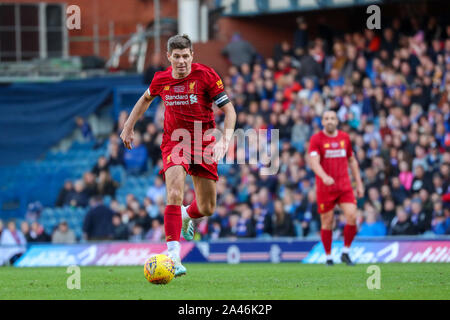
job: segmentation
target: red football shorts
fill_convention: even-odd
[[[182,165],[190,176],[197,176],[217,181],[219,177],[217,171],[217,163],[213,161],[210,155],[212,152],[212,146],[205,142],[200,146],[196,146],[192,145],[188,148],[182,148],[180,142],[176,141],[164,141],[161,145],[163,164],[163,168],[159,173],[163,175],[163,179],[165,179],[165,171],[169,168],[176,165]]]
[[[333,210],[336,204],[345,203],[351,203],[356,204],[356,199],[352,188],[347,188],[342,190],[328,191],[325,192],[317,189],[317,199],[318,213],[320,214],[328,212],[331,210]]]

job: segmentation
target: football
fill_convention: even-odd
[[[163,254],[159,254],[153,256],[146,260],[144,267],[144,273],[145,277],[150,283],[157,284],[166,284],[170,282],[174,277],[175,270],[174,263],[169,257]]]

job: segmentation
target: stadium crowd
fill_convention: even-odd
[[[316,208],[313,171],[307,165],[308,142],[311,135],[321,130],[321,114],[326,109],[336,110],[340,123],[340,129],[349,133],[365,186],[365,197],[358,200],[358,236],[450,234],[450,25],[441,24],[437,17],[412,17],[405,20],[394,18],[389,25],[379,30],[338,34],[322,24],[315,39],[310,38],[311,31],[306,21],[300,17],[292,42],[284,41],[275,47],[273,57],[263,59],[252,46],[236,33],[224,52],[231,59],[228,73],[222,76],[226,90],[238,113],[236,129],[279,130],[280,147],[279,170],[276,175],[261,175],[264,157],[255,164],[219,165],[218,195],[216,213],[198,223],[196,236],[205,239],[228,237],[315,236],[321,227]],[[118,136],[128,115],[125,111],[121,113],[109,138],[108,154],[98,159],[98,163],[78,181],[66,181],[55,205],[90,206],[83,228],[87,239],[146,240],[160,241],[164,239],[163,216],[165,201],[165,186],[158,172],[162,167],[160,148],[164,107],[159,105],[155,118],[144,117],[137,123],[133,150],[125,150]],[[119,203],[114,197],[119,184],[111,179],[109,167],[122,165],[130,175],[150,174],[157,176],[141,204],[132,193],[126,196],[126,203]],[[268,145],[252,143],[245,150],[234,144],[235,155],[244,155],[247,160],[266,149]],[[73,242],[63,221],[52,238]],[[39,234],[38,225],[20,226],[26,240]],[[334,237],[339,237],[345,224],[343,216],[337,209]],[[186,184],[185,205],[193,200],[193,187]],[[12,231],[3,231],[0,239],[11,238]],[[108,205],[103,204],[102,199],[106,194],[113,199]],[[220,124],[224,116],[216,109],[216,122]],[[83,124],[83,134],[90,138],[89,129]]]

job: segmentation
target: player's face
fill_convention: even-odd
[[[174,71],[175,75],[182,76],[183,76],[190,73],[191,69],[191,65],[193,60],[193,55],[192,51],[188,48],[184,48],[186,49],[175,49],[171,51],[173,52],[166,54],[168,55],[168,59],[170,62]]]
[[[322,118],[322,124],[327,133],[332,134],[334,133],[337,127],[338,123],[338,121],[336,113],[328,111],[329,112],[325,112]]]

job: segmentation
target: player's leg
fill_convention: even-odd
[[[175,276],[179,276],[186,273],[186,269],[181,265],[180,252],[180,234],[182,226],[181,207],[183,199],[185,179],[186,175],[185,168],[181,165],[175,165],[166,169],[165,174],[167,199],[167,203],[164,215],[164,224],[166,236],[166,241],[168,249],[168,256],[175,262]]]
[[[193,202],[187,207],[182,207],[182,219],[183,217],[182,234],[186,240],[191,240],[194,236],[194,221],[198,222],[202,218],[205,216],[211,216],[215,210],[216,204],[216,180],[200,176],[193,175],[192,177],[194,185],[195,194]]]
[[[199,176],[192,176],[193,180],[195,192],[196,196],[192,204],[195,204],[195,208],[190,209],[190,211],[188,207],[188,212],[191,217],[191,215],[195,218],[201,218],[205,216],[211,216],[214,212],[216,205],[216,181],[212,179]]]
[[[203,217],[212,215],[215,209],[216,203],[216,181],[218,180],[217,167],[216,163],[211,164],[204,163],[198,164],[191,165],[189,173],[192,177],[193,180],[195,193],[193,202],[187,207],[182,207],[182,215],[183,219],[182,234],[187,241],[193,239],[195,226]]]
[[[332,234],[334,219],[334,205],[333,208],[330,210],[322,212],[319,211],[321,222],[321,239],[324,249],[326,256],[326,265],[333,265],[333,260],[331,255],[332,241]]]
[[[346,220],[346,224],[344,228],[344,247],[342,251],[341,260],[348,265],[354,265],[350,258],[349,254],[351,245],[354,238],[357,232],[356,222],[357,208],[356,204],[352,202],[343,202],[339,204],[341,208],[344,213],[344,216]]]

